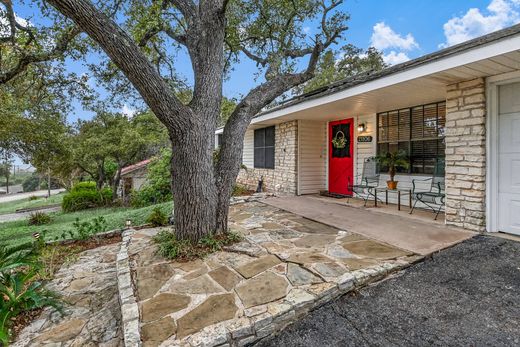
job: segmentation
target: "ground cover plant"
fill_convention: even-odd
[[[52,217],[49,215],[45,213],[38,211],[37,211],[30,214],[28,220],[28,224],[31,225],[41,225],[50,224],[52,221]]]
[[[187,240],[178,239],[174,233],[170,230],[165,229],[159,232],[153,239],[158,246],[159,254],[168,259],[174,259],[182,261],[186,261],[198,258],[203,258],[209,254],[222,250],[223,247],[240,241],[243,238],[238,234],[234,232],[230,232],[223,234],[219,234],[215,235],[211,234],[204,237],[195,244]]]

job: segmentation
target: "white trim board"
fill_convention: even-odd
[[[498,135],[498,86],[513,83],[520,82],[520,71],[516,71],[509,73],[489,77],[486,81],[487,86],[486,135],[486,227],[486,231],[491,232],[499,232],[498,227]]]

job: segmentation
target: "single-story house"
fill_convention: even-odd
[[[147,159],[129,166],[125,167],[121,170],[121,177],[119,189],[120,196],[124,199],[126,197],[130,195],[131,191],[136,191],[140,189],[146,181],[148,164],[151,162],[151,159]]]
[[[445,163],[445,220],[447,224],[477,231],[499,231],[520,234],[520,25],[516,25],[377,72],[359,75],[294,98],[259,114],[253,119],[245,136],[242,163],[248,168],[240,172],[238,181],[254,189],[262,176],[266,190],[298,195],[315,194],[325,190],[334,193],[347,193],[347,183],[361,174],[365,159],[386,151],[405,150],[410,159],[410,169],[395,176],[401,188],[410,186],[412,179],[431,176],[435,162],[442,158]],[[331,144],[338,134],[345,137],[348,150],[338,153]],[[216,135],[216,145],[223,130],[219,128]],[[381,175],[382,185],[388,176]]]

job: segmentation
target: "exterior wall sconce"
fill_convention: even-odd
[[[365,132],[366,128],[366,124],[364,123],[360,123],[357,128],[358,132],[361,133]]]

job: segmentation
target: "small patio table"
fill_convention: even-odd
[[[397,193],[398,201],[398,209],[400,212],[401,208],[401,195],[408,195],[409,197],[409,207],[412,208],[412,190],[410,189],[398,188],[394,189],[390,189],[386,187],[381,187],[379,188],[375,188],[374,191],[374,197],[375,205],[377,208],[377,200],[378,202],[377,193],[380,192],[385,192],[385,204],[388,205],[388,193],[391,192]]]

